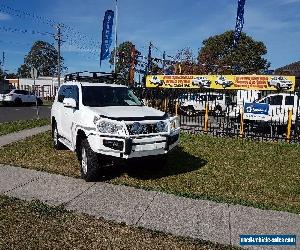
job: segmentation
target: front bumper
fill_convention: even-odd
[[[102,154],[121,158],[125,159],[159,155],[166,154],[178,144],[179,140],[179,129],[178,129],[167,135],[150,135],[152,136],[145,135],[130,137],[122,137],[102,136],[95,134],[88,136],[89,143],[93,151]]]

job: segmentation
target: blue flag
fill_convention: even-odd
[[[109,56],[109,49],[111,45],[112,41],[112,30],[114,14],[114,11],[110,10],[106,10],[103,22],[102,39],[101,49],[100,58],[100,64],[101,66],[101,61],[107,59]]]

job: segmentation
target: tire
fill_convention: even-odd
[[[222,107],[218,105],[217,107],[216,105],[214,112],[215,116],[220,116],[221,115],[223,110],[222,111]]]
[[[43,101],[42,100],[38,98],[37,101],[38,106],[42,106],[43,105]]]
[[[22,100],[20,98],[16,98],[14,101],[14,104],[17,106],[21,106],[22,104]]]
[[[59,140],[59,136],[56,123],[55,121],[52,126],[52,132],[53,148],[54,148],[58,150],[63,149],[64,147],[64,146]]]
[[[78,154],[81,168],[81,176],[84,180],[88,182],[97,180],[96,179],[99,171],[100,166],[99,157],[97,153],[96,153],[91,149],[87,139],[85,137],[81,142]]]

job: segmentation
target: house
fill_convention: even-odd
[[[37,95],[43,98],[53,98],[55,95],[57,91],[58,87],[58,81],[57,77],[38,77],[37,79],[27,78],[10,79],[6,79],[13,87],[19,89],[23,90],[34,91],[35,90]],[[62,76],[61,79],[61,83],[64,82],[64,78]]]
[[[300,87],[300,61],[296,61],[298,62],[295,62],[277,69],[275,70],[274,74],[283,75],[292,75],[296,77],[296,89],[299,89]]]

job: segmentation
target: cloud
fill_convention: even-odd
[[[11,18],[11,16],[7,14],[3,13],[0,12],[0,20],[10,20]]]

